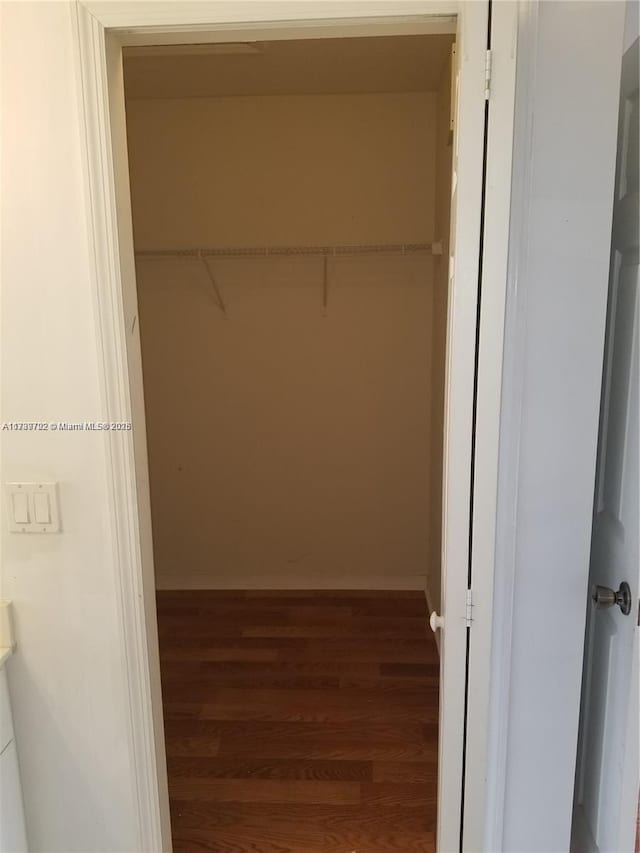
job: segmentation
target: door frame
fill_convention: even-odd
[[[134,44],[415,34],[458,31],[458,115],[455,141],[457,213],[451,234],[457,250],[451,265],[447,339],[443,493],[442,579],[444,612],[441,672],[438,802],[438,850],[482,850],[487,814],[488,739],[499,440],[513,138],[518,4],[440,0],[379,0],[304,2],[125,2],[78,0],[73,7],[78,49],[76,58],[82,108],[89,246],[92,260],[92,289],[101,372],[100,392],[105,422],[132,421],[133,431],[107,433],[107,457],[112,558],[118,584],[123,666],[127,680],[129,707],[129,752],[137,799],[139,851],[171,850],[158,649],[145,420],[125,129],[122,46]],[[485,99],[488,46],[492,57],[489,108]],[[473,537],[459,534],[473,528]]]

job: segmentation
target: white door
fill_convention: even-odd
[[[638,487],[639,479],[639,277],[638,254],[640,242],[638,179],[639,160],[638,133],[639,124],[638,39],[623,58],[608,310],[590,572],[590,598],[587,620],[582,702],[571,849],[577,853],[631,853],[635,848],[635,826],[638,803],[639,745],[638,669],[639,515]],[[613,601],[613,593],[618,593],[618,601]]]

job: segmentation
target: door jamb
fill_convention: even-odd
[[[472,601],[469,653],[463,825],[463,849],[472,851],[502,849],[486,845],[488,829],[501,821],[504,798],[494,794],[495,752],[487,734],[493,729],[493,715],[508,714],[508,703],[494,704],[494,666],[496,655],[510,655],[510,645],[502,645],[501,638],[493,635],[497,618],[510,620],[512,600],[503,601],[502,588],[495,584],[494,577],[504,531],[498,531],[498,508],[504,508],[504,497],[498,489],[499,482],[501,443],[518,436],[517,423],[513,430],[507,429],[502,421],[503,371],[505,342],[509,343],[513,328],[506,328],[506,304],[510,257],[518,254],[521,234],[510,231],[512,210],[511,186],[516,96],[516,59],[519,21],[524,12],[523,3],[492,2],[490,21],[491,87],[488,113],[481,284],[479,315],[471,557],[470,562]],[[527,101],[518,101],[523,113],[530,117]],[[504,391],[513,393],[506,376]]]
[[[372,35],[441,31],[458,14],[458,38],[469,47],[459,51],[460,61],[469,63],[461,93],[461,123],[474,121],[464,98],[476,104],[478,86],[484,90],[485,53],[474,46],[477,29],[487,14],[487,2],[457,4],[454,0],[422,0],[405,3],[333,3],[314,13],[295,2],[281,20],[263,21],[244,4],[135,2],[115,3],[80,0],[75,4],[81,105],[86,151],[85,175],[94,273],[91,285],[95,305],[97,338],[102,369],[101,396],[106,421],[135,421],[134,433],[109,433],[107,457],[113,556],[119,589],[124,664],[128,683],[130,728],[129,747],[137,797],[139,849],[151,853],[171,849],[160,692],[151,542],[149,497],[139,343],[135,294],[126,293],[125,278],[134,278],[130,212],[117,205],[112,125],[118,105],[110,100],[109,74],[121,74],[121,43],[224,40],[283,37],[317,37],[320,31],[334,35]],[[475,449],[488,456],[474,488],[489,531],[472,557],[481,570],[474,577],[474,647],[477,635],[479,653],[471,656],[470,678],[479,691],[469,709],[469,738],[480,743],[486,739],[490,670],[486,649],[491,647],[498,438],[510,180],[511,140],[509,110],[511,78],[515,76],[515,28],[512,41],[503,26],[492,86],[498,104],[503,103],[494,136],[503,140],[506,164],[490,153],[496,167],[491,192],[498,224],[492,233],[485,233],[485,259],[492,258],[492,290],[480,313],[479,440]],[[466,601],[467,553],[463,559],[456,541],[469,524],[471,432],[470,349],[464,337],[476,325],[475,300],[468,302],[477,288],[477,257],[474,265],[467,253],[457,257],[449,308],[447,417],[443,512],[443,581],[446,591],[443,667],[448,684],[459,676],[462,636],[466,645]],[[458,849],[459,841],[451,816],[461,795],[461,782],[456,780],[456,762],[447,761],[450,779],[440,776],[438,848],[445,851]],[[483,749],[470,749],[465,784],[481,794],[474,814],[465,821],[465,838],[475,838],[484,831],[486,755]],[[480,222],[479,187],[472,188],[479,200],[459,211],[454,230],[463,246],[478,245]],[[461,753],[465,720],[444,718],[439,750],[456,739]],[[497,4],[510,10],[504,21],[517,20],[517,3]],[[467,133],[458,142],[467,146]]]
[[[497,501],[491,660],[491,683],[486,750],[489,783],[487,793],[487,815],[484,840],[477,848],[490,851],[503,849],[504,805],[506,795],[511,675],[511,652],[515,583],[516,526],[520,454],[520,435],[525,365],[525,342],[527,331],[527,290],[522,287],[521,272],[528,262],[533,113],[531,107],[535,79],[538,38],[539,0],[520,0],[516,26],[518,47],[514,102],[514,131],[510,220],[508,237],[509,249],[507,277],[501,410],[501,429],[498,468],[498,497]]]

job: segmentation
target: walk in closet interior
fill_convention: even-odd
[[[419,852],[434,849],[437,765],[438,655],[428,624],[428,606],[439,608],[442,457],[452,147],[451,70],[453,35],[313,39],[125,49],[126,118],[143,372],[166,737],[174,850]]]

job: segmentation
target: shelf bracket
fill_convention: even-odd
[[[207,260],[202,254],[202,252],[198,249],[197,257],[203,264],[206,272],[214,290],[219,307],[223,314],[227,316],[226,306],[221,294],[219,287]]]

